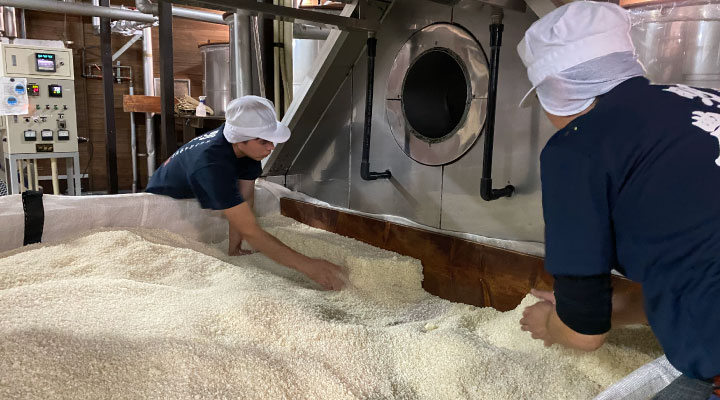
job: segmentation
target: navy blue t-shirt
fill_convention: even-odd
[[[638,77],[626,81],[601,98],[590,112],[577,118],[550,139],[541,156],[541,170],[544,214],[546,225],[546,269],[557,277],[580,279],[609,275],[612,268],[624,272],[629,279],[642,283],[648,320],[672,364],[683,373],[696,378],[708,378],[720,374],[720,93],[709,89],[699,89],[681,85],[666,86],[652,85],[645,78]],[[583,312],[594,312],[592,307],[583,307],[598,290],[578,291],[561,293],[557,300],[559,317],[576,331],[582,332]]]
[[[238,180],[253,180],[260,176],[262,170],[260,161],[245,157],[238,158],[234,152],[232,146],[225,138],[223,134],[224,123],[220,128],[206,133],[191,140],[175,152],[152,176],[146,190],[147,192],[164,195],[179,199],[197,198],[202,208],[220,210],[231,208],[244,202],[238,187]]]

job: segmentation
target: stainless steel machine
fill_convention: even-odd
[[[312,79],[300,91],[284,121],[294,131],[290,141],[278,147],[264,167],[269,179],[334,205],[363,212],[401,217],[429,227],[510,240],[544,242],[539,156],[543,147],[555,130],[538,106],[521,110],[517,105],[530,86],[525,68],[515,49],[526,29],[537,19],[538,1],[526,0],[527,10],[510,1],[459,0],[455,1],[396,0],[378,20],[382,21],[378,32],[369,163],[378,171],[390,170],[392,178],[366,182],[361,176],[368,56],[363,46],[367,36],[332,32],[320,54]],[[633,22],[632,37],[650,79],[656,83],[683,83],[700,86],[720,86],[720,2],[715,0],[701,4],[642,2],[632,8]],[[485,158],[482,145],[487,117],[481,104],[489,97],[488,87],[492,42],[491,27],[494,6],[504,7],[504,26],[498,75],[493,172],[497,187],[510,183],[516,188],[512,196],[489,202],[481,198],[481,175]],[[543,9],[552,10],[558,5],[546,0]],[[348,59],[356,60],[346,68]]]
[[[60,47],[45,47],[22,43],[11,44],[3,43],[0,47],[0,79],[4,84],[5,95],[2,100],[0,127],[4,162],[3,168],[11,194],[19,193],[26,189],[38,189],[37,159],[51,159],[53,192],[59,194],[57,159],[65,158],[69,193],[80,194],[80,177],[72,50]]]

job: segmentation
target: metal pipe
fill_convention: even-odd
[[[163,159],[168,159],[177,149],[177,142],[175,130],[174,102],[173,37],[171,5],[169,0],[160,0],[158,11],[159,23],[160,61],[161,105],[161,124],[162,146],[162,155]]]
[[[37,189],[34,185],[35,179],[33,179],[32,168],[32,164],[29,159],[26,162],[26,170],[28,186],[29,190],[37,190]]]
[[[266,90],[265,86],[263,69],[262,52],[262,48],[260,43],[259,22],[257,16],[251,17],[252,25],[252,33],[255,52],[257,71],[259,83],[260,97],[266,97]],[[277,97],[275,97],[276,103],[277,105]]]
[[[51,158],[51,165],[52,183],[53,193],[54,195],[58,195],[60,194],[59,187],[58,172],[57,159],[55,158]]]
[[[132,175],[133,179],[132,184],[132,192],[137,194],[138,178],[138,170],[137,147],[137,135],[135,123],[134,112],[130,112],[130,119],[131,141],[131,153]],[[132,74],[132,69],[130,69],[129,90],[128,92],[130,96],[134,95],[134,82]]]
[[[18,23],[19,35],[18,37],[22,39],[26,39],[27,37],[26,17],[25,13],[25,9],[23,8],[24,9],[20,9],[19,19]]]
[[[16,11],[15,7],[4,7],[5,32],[5,36],[9,38],[17,38],[17,24]]]
[[[492,163],[495,119],[496,109],[498,76],[499,64],[499,55],[504,27],[502,23],[503,14],[501,9],[493,8],[492,21],[490,28],[490,42],[491,52],[489,82],[488,97],[483,165],[480,190],[481,198],[487,201],[491,201],[503,197],[510,197],[514,191],[514,186],[508,184],[505,188],[499,189],[492,189]]]
[[[23,162],[22,160],[17,160],[16,162],[17,168],[19,175],[19,192],[22,192],[28,189],[25,186],[25,182]]]
[[[103,92],[105,113],[106,145],[106,154],[108,185],[108,190],[109,194],[118,194],[118,179],[116,143],[116,127],[114,103],[114,90],[113,86],[114,80],[113,76],[111,35],[110,18],[106,17],[102,17],[100,27],[101,52],[103,85]],[[109,7],[109,0],[101,0],[101,5]]]
[[[219,24],[226,24],[221,14],[181,7],[173,5],[172,8],[172,15],[175,17],[188,19]],[[158,5],[152,3],[148,0],[136,0],[136,8],[140,11],[146,14],[158,15]]]
[[[137,11],[126,10],[122,9],[91,5],[84,3],[68,3],[49,0],[0,0],[0,6],[18,7],[26,9],[71,15],[92,16],[105,17],[118,20],[124,20],[154,23],[156,19],[151,15],[147,15]]]
[[[367,76],[366,99],[363,144],[363,149],[361,165],[361,177],[365,180],[388,179],[392,177],[391,171],[387,170],[383,172],[370,172],[369,156],[372,121],[373,91],[374,83],[374,74],[377,40],[373,35],[369,35],[367,42],[368,66]]]
[[[92,21],[93,33],[95,34],[99,34],[100,30],[100,18],[96,16],[92,16]],[[99,6],[100,4],[100,0],[92,0],[92,5],[95,6]]]
[[[39,190],[39,179],[38,160],[36,159],[33,160],[34,172],[35,172],[34,177],[34,187],[36,191]]]
[[[4,8],[5,7],[0,6],[0,36],[4,36],[5,29]]]
[[[230,47],[231,69],[231,98],[237,98],[252,94],[252,65],[250,53],[250,17],[234,13],[226,17],[230,30]]]
[[[172,15],[175,17],[188,19],[218,24],[225,24],[222,14],[218,14],[204,11],[180,7],[174,6],[173,4],[172,11]]]
[[[154,75],[153,56],[152,33],[152,27],[143,28],[143,82],[144,94],[148,96],[154,96]],[[155,167],[155,158],[156,156],[154,138],[153,113],[145,113],[146,135],[146,144],[147,160],[148,178],[154,173]]]
[[[301,22],[306,24],[352,31],[377,32],[380,27],[380,22],[337,15],[271,4],[254,0],[194,0],[192,3],[211,8],[230,9],[238,9],[247,10],[246,15],[257,15],[261,14],[265,18],[272,18],[288,22]]]

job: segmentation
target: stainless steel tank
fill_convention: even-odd
[[[655,83],[663,84],[674,83],[682,83],[694,86],[720,88],[720,2],[715,2],[710,4],[690,5],[684,6],[678,3],[665,3],[660,5],[640,7],[629,9],[634,20],[631,35],[641,61],[646,68],[648,77]]]
[[[231,99],[230,60],[230,48],[229,43],[215,43],[211,44],[203,44],[199,46],[204,59],[204,69],[203,92],[206,97],[206,104],[214,110],[216,115],[224,115],[227,104]]]

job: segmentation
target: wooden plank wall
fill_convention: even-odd
[[[532,288],[551,289],[553,278],[544,270],[544,260],[541,258],[481,244],[439,233],[405,226],[382,220],[321,207],[288,198],[281,198],[281,214],[305,224],[359,240],[374,246],[419,259],[423,266],[423,288],[430,293],[448,300],[478,306],[490,306],[501,311],[513,310]]]
[[[106,156],[102,80],[82,78],[81,51],[86,48],[86,63],[100,63],[100,37],[92,32],[91,18],[34,11],[26,11],[28,39],[67,40],[73,42],[68,46],[73,49],[75,72],[75,89],[79,136],[89,137],[93,144],[93,155],[89,165],[89,145],[80,143],[81,169],[88,167],[89,180],[83,180],[83,191],[105,191],[108,186]],[[229,35],[227,26],[175,18],[173,27],[174,67],[175,77],[191,79],[191,95],[196,97],[202,94],[203,61],[197,45],[202,43],[228,41]],[[114,94],[117,134],[118,181],[120,191],[130,191],[132,186],[130,131],[130,115],[122,110],[122,96],[128,93],[128,83],[114,84]],[[129,65],[133,68],[135,94],[143,94],[142,43],[140,39],[117,60],[123,65]],[[143,114],[136,114],[138,153],[146,153],[144,120]],[[157,28],[153,28],[153,49],[155,57],[155,76],[159,78],[159,37]],[[138,161],[141,191],[147,183],[147,160],[141,157]],[[114,34],[112,38],[114,52],[124,45],[130,37]],[[48,162],[40,164],[40,175],[50,175]],[[134,0],[113,1],[113,5],[134,6]],[[158,143],[156,154],[158,164],[162,162]],[[41,183],[49,193],[50,181]],[[182,128],[178,125],[178,135],[182,138]],[[64,174],[64,168],[61,163],[60,167]]]
[[[507,311],[515,308],[532,288],[551,290],[554,278],[545,271],[543,258],[485,245],[436,232],[410,227],[378,219],[322,207],[283,197],[280,202],[282,215],[292,218],[304,224],[365,242],[371,245],[415,258],[423,262],[423,288],[430,293],[450,301],[485,307],[489,306],[501,311]],[[641,285],[613,274],[612,283],[615,290],[636,296],[642,291]]]

